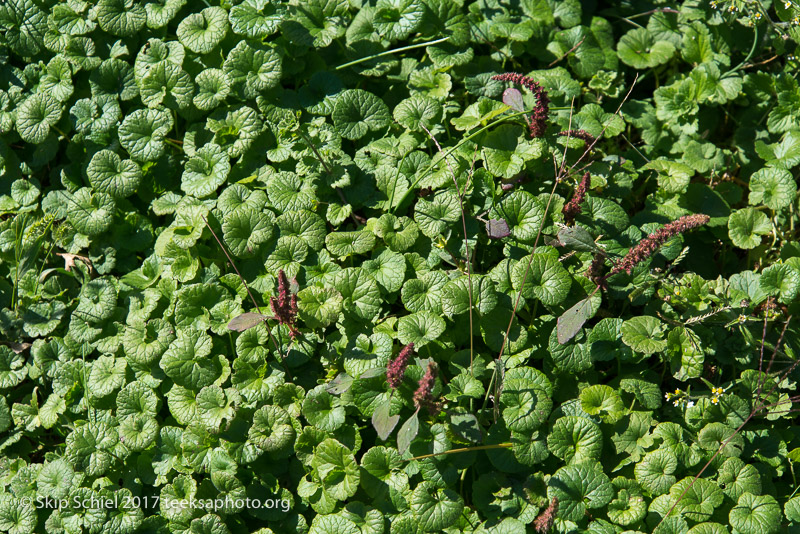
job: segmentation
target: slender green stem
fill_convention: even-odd
[[[723,74],[722,79],[726,76],[734,73],[744,67],[754,54],[758,41],[758,29],[757,25],[754,29],[754,36],[752,45],[750,50],[748,54],[742,62],[735,67]]]
[[[483,127],[477,130],[473,133],[463,138],[455,145],[444,152],[442,158],[444,160],[455,151],[468,141],[478,136],[487,130],[507,120],[511,119],[531,113],[532,109],[520,112],[502,116]],[[411,195],[418,184],[429,175],[435,163],[432,161],[420,172],[418,177],[405,193],[401,199],[392,208],[392,213]],[[560,108],[550,107],[551,111],[570,108]]]
[[[504,442],[498,444],[486,445],[453,449],[446,451],[419,456],[411,458],[407,461],[430,458],[442,455],[453,454],[464,452],[495,449],[506,448],[512,448],[512,442]]]
[[[449,37],[445,37],[436,40],[407,46],[389,50],[362,58],[338,66],[333,70],[340,70],[355,65],[368,61],[372,59],[410,50],[436,44],[449,40]]]

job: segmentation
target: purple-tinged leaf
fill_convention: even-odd
[[[590,301],[592,296],[590,296],[582,300],[566,311],[557,319],[557,339],[560,344],[565,344],[575,336],[580,330],[586,321],[594,315]]]
[[[390,416],[391,402],[382,402],[375,410],[372,417],[372,424],[381,440],[385,441],[396,427],[400,417],[399,415]]]
[[[397,446],[398,452],[402,455],[408,451],[412,442],[417,435],[419,429],[418,410],[407,420],[406,420],[398,432],[397,439]]]
[[[236,317],[235,317],[228,323],[227,328],[234,331],[241,332],[249,329],[257,325],[268,318],[268,316],[259,313],[251,312],[246,312]]]
[[[521,112],[525,110],[524,106],[523,97],[520,91],[514,88],[507,88],[503,93],[503,98],[502,96],[503,103],[507,105],[516,111]]]
[[[386,369],[383,367],[377,367],[366,370],[357,377],[360,379],[367,379],[376,377],[386,373]]]
[[[339,395],[347,391],[352,385],[354,381],[353,377],[352,377],[346,373],[341,373],[327,384],[326,389],[328,393],[335,395]]]
[[[561,245],[573,250],[584,252],[597,252],[599,249],[591,235],[582,227],[575,226],[561,228],[558,232],[558,238]]]
[[[486,229],[488,236],[492,239],[500,239],[506,237],[510,235],[510,230],[506,221],[501,219],[491,219],[486,222]]]
[[[483,440],[483,434],[482,429],[475,415],[467,413],[461,413],[452,415],[450,421],[453,431],[462,438],[473,443],[480,444]]]

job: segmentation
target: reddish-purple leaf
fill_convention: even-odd
[[[524,104],[522,95],[520,91],[514,88],[507,88],[503,93],[502,99],[504,103],[516,111],[520,112],[524,111]]]
[[[398,432],[397,439],[397,447],[398,451],[402,456],[409,449],[412,442],[417,435],[419,430],[418,409],[402,426]]]
[[[246,312],[234,318],[228,323],[227,328],[234,331],[241,332],[253,327],[267,319],[267,316],[259,313],[251,312]]]
[[[557,319],[557,339],[560,344],[565,344],[575,336],[580,330],[585,322],[593,316],[591,301],[591,296],[582,300],[566,311]]]
[[[386,440],[389,436],[399,421],[399,415],[390,416],[391,402],[383,402],[378,405],[373,414],[372,419],[372,424],[381,440]]]
[[[492,239],[500,239],[506,237],[510,235],[510,230],[506,221],[501,219],[491,219],[486,222],[486,229],[488,236]]]

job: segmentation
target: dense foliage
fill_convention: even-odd
[[[575,0],[222,0],[5,0],[0,3],[0,531],[12,533],[312,533],[316,534],[593,532],[734,533],[800,532],[800,505],[794,466],[800,459],[800,428],[794,424],[800,341],[800,229],[797,181],[800,158],[800,94],[794,50],[800,38],[798,1],[617,1],[612,8]],[[223,505],[182,505],[216,499]]]

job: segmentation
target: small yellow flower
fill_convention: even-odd
[[[680,394],[681,393],[680,389],[676,389],[674,393],[676,395]]]
[[[724,389],[720,387],[714,387],[716,388],[712,388],[712,394],[716,396],[720,396],[724,393]]]
[[[718,397],[712,397],[711,399],[711,403],[715,405],[716,405],[720,402],[719,401]]]
[[[788,1],[785,1],[784,4],[784,9],[790,9],[792,5],[792,3]]]
[[[762,18],[762,14],[760,12],[756,12],[753,16],[756,20],[760,20]]]

